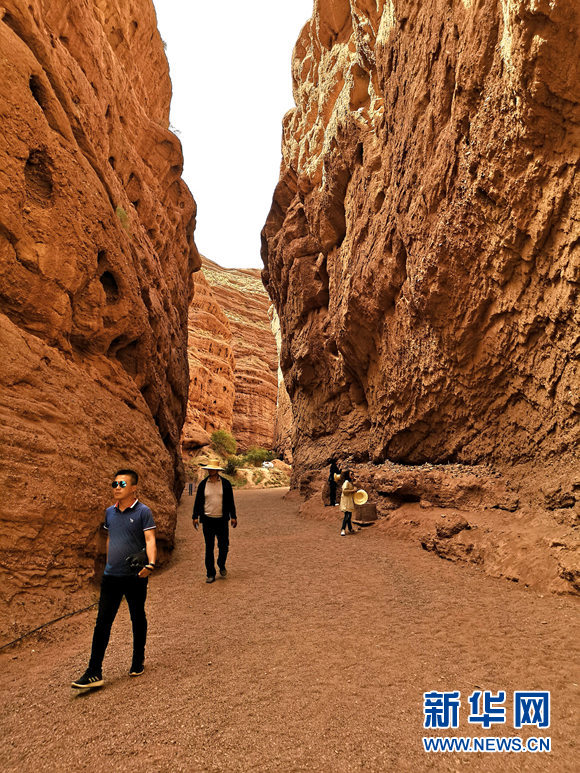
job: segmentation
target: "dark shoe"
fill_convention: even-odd
[[[99,687],[103,685],[104,681],[101,674],[97,674],[88,670],[79,679],[71,683],[71,687],[77,689],[91,689]]]
[[[219,571],[221,577],[226,577],[227,575],[227,570],[224,566],[224,568],[220,568]]]
[[[140,663],[136,663],[134,662],[131,667],[129,674],[130,677],[136,677],[142,675],[144,672],[144,664]]]
[[[206,579],[206,583],[213,583],[215,580],[216,579],[215,576],[208,576]]]

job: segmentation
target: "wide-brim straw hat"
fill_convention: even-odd
[[[219,459],[209,459],[205,465],[200,465],[202,470],[203,469],[219,471],[223,471],[224,469],[220,464]]]
[[[368,500],[368,493],[362,489],[358,489],[353,496],[353,499],[356,505],[364,505]]]

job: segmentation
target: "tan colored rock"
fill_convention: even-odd
[[[278,378],[276,411],[273,446],[288,464],[292,464],[293,428],[292,405],[285,384],[281,367],[278,363],[277,379]],[[268,311],[272,329],[276,342],[277,354],[279,360],[282,344],[280,321],[275,308],[272,304]]]
[[[171,82],[151,0],[130,0],[122,5],[104,0],[70,4],[61,0],[5,0],[0,11],[0,291],[0,492],[0,637],[2,641],[93,598],[88,585],[100,560],[99,532],[104,508],[111,503],[110,477],[119,466],[133,466],[142,474],[141,497],[154,509],[161,548],[172,546],[177,500],[183,481],[179,445],[188,392],[186,334],[191,272],[200,262],[193,240],[196,205],[181,178],[182,158],[180,143],[168,129]]]
[[[268,313],[270,302],[262,284],[259,269],[227,269],[203,257],[203,273],[211,288],[213,294],[227,318],[232,336],[232,345],[235,361],[235,401],[233,407],[233,432],[240,450],[245,452],[252,444],[272,449],[276,412],[278,359],[275,339],[271,329]]]

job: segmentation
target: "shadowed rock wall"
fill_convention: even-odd
[[[88,598],[87,583],[94,575],[103,509],[111,503],[110,477],[118,466],[134,466],[142,475],[141,495],[155,513],[161,545],[172,545],[176,510],[175,494],[181,490],[182,476],[179,441],[187,400],[187,321],[191,271],[200,264],[194,243],[195,203],[181,178],[182,158],[180,143],[167,127],[171,92],[168,68],[151,0],[129,0],[121,6],[109,0],[69,3],[58,0],[5,0],[0,11],[0,317],[0,434],[0,610],[4,637],[79,605]]]
[[[325,462],[335,452],[371,461],[493,463],[538,462],[549,457],[578,470],[578,331],[579,235],[578,162],[580,109],[579,6],[572,0],[546,1],[410,2],[403,0],[319,0],[295,47],[292,66],[296,107],[285,115],[281,174],[263,236],[264,281],[281,318],[283,341],[281,362],[296,421],[295,471]]]

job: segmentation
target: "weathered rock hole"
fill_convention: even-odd
[[[116,160],[114,156],[110,156],[108,160],[110,165],[114,170],[115,168]]]
[[[369,87],[370,85],[370,77],[369,73],[357,64],[352,68],[353,86],[350,96],[350,108],[354,111],[362,107],[368,107],[370,103]]]
[[[379,212],[383,204],[385,199],[385,195],[384,191],[380,191],[375,198],[373,205],[373,210],[375,214]]]
[[[109,348],[108,354],[116,357],[126,372],[133,376],[137,374],[139,368],[138,351],[139,339],[126,343],[126,337],[122,335],[113,340]]]
[[[47,107],[47,100],[46,91],[39,78],[39,77],[33,74],[29,80],[29,88],[34,98],[44,112]]]
[[[37,149],[31,152],[25,165],[24,173],[27,191],[28,195],[43,206],[48,206],[51,202],[53,194],[53,187],[52,174],[50,168],[50,157],[45,151]]]
[[[390,492],[378,491],[379,496],[387,497],[397,508],[405,504],[412,503],[419,503],[421,499],[420,495],[404,492],[400,492],[392,493]]]
[[[100,277],[100,281],[104,289],[107,303],[115,303],[118,299],[120,294],[117,282],[113,274],[109,271],[105,271]]]

